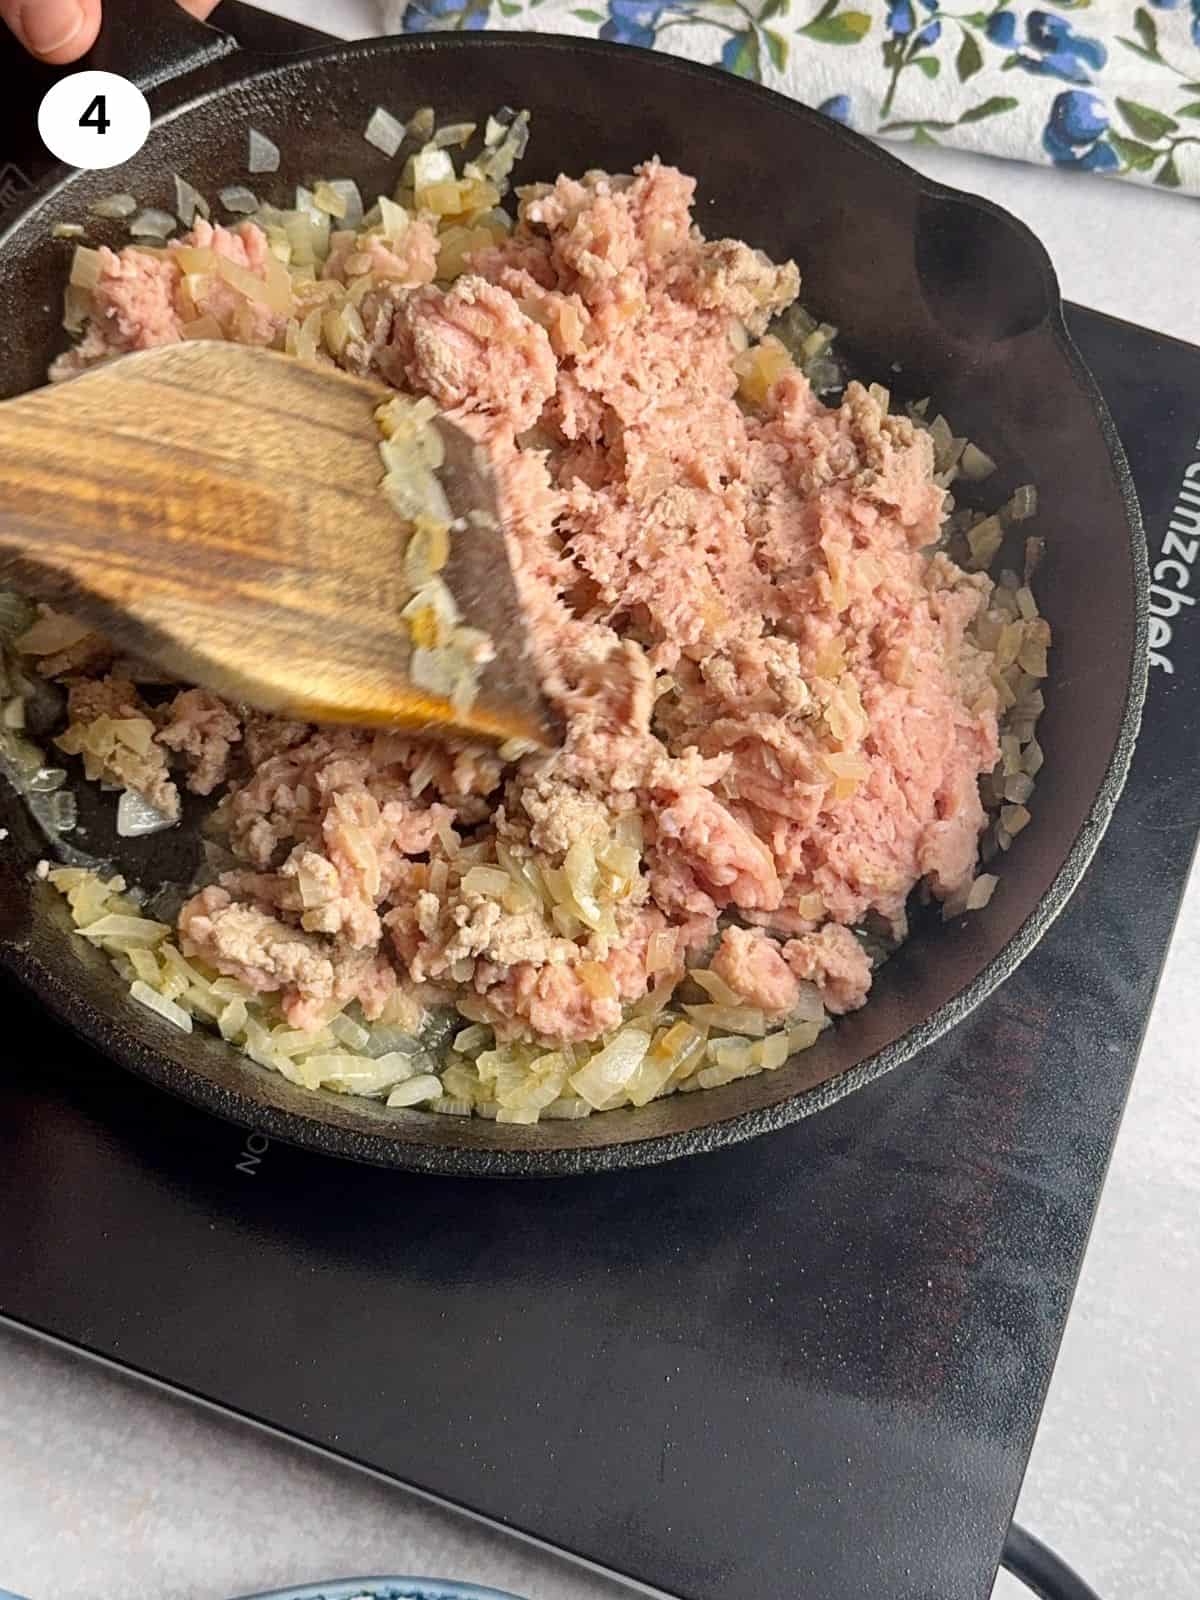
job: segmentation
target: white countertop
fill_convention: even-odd
[[[438,1575],[488,1583],[536,1600],[600,1600],[630,1591],[343,1467],[19,1335],[0,1329],[0,1584],[34,1600],[215,1600],[282,1584],[373,1572]],[[1020,1520],[1058,1549],[1107,1599],[1178,1600],[1193,1588],[1200,1565],[1200,1370],[1195,1357],[1200,1310],[1200,1105],[1195,1076],[1200,1010],[1194,975],[1200,966],[1200,884],[1194,876],[1156,1006],[1018,1512]],[[1027,221],[1047,244],[1069,298],[1200,344],[1200,300],[1194,274],[1200,255],[1200,205],[1190,200],[1109,182],[939,151],[917,151],[913,163],[940,180],[989,196]],[[312,0],[280,0],[270,8],[327,27],[335,7]],[[349,31],[370,13],[366,0],[348,0]],[[1014,1600],[1026,1591],[1002,1577],[996,1600]]]

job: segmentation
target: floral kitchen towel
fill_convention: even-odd
[[[408,32],[480,29],[551,32],[589,36],[652,48],[711,64],[782,91],[867,134],[920,144],[943,144],[1077,170],[1132,178],[1200,195],[1200,0],[1154,0],[1143,6],[1124,0],[1049,0],[1033,6],[1009,0],[980,9],[951,9],[947,0],[590,0],[409,0],[383,7],[388,21]]]

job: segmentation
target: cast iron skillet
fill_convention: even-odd
[[[842,127],[767,91],[708,69],[625,47],[549,37],[452,34],[334,46],[271,61],[236,54],[233,41],[160,6],[133,48],[110,32],[96,62],[157,84],[157,120],[145,149],[120,172],[75,173],[46,185],[0,243],[2,388],[12,394],[38,384],[59,341],[59,296],[68,248],[49,239],[54,223],[82,218],[92,200],[125,186],[145,203],[169,205],[173,170],[208,192],[243,175],[248,124],[259,128],[284,148],[284,168],[264,192],[278,200],[296,180],[354,173],[371,196],[389,168],[360,135],[377,102],[403,113],[431,103],[442,119],[473,118],[500,104],[531,108],[533,136],[522,172],[528,181],[599,166],[619,171],[655,152],[699,177],[698,218],[709,235],[731,234],[801,264],[805,303],[843,330],[843,348],[857,367],[911,398],[925,394],[1001,464],[989,496],[1035,481],[1049,550],[1039,594],[1056,636],[1041,739],[1048,754],[1030,824],[1004,862],[1000,886],[987,910],[947,929],[930,919],[880,975],[871,1003],[783,1069],[722,1088],[580,1121],[527,1128],[390,1110],[372,1102],[301,1091],[201,1032],[185,1038],[130,1001],[104,959],[70,937],[59,898],[29,874],[44,847],[20,802],[0,794],[0,822],[11,836],[0,856],[0,960],[90,1043],[146,1078],[230,1119],[321,1151],[414,1170],[498,1175],[566,1173],[662,1161],[750,1137],[816,1111],[900,1064],[961,1019],[1016,968],[1065,904],[1102,837],[1131,760],[1144,689],[1147,575],[1136,500],[1112,422],[1063,325],[1057,284],[1044,250],[1026,229],[997,208],[930,183]],[[121,862],[136,875],[186,877],[185,845],[170,835],[122,846]],[[102,824],[92,817],[88,845],[100,854]]]

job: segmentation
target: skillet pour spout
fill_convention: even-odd
[[[701,227],[798,261],[804,304],[840,330],[839,348],[852,369],[887,384],[900,400],[925,397],[999,463],[988,490],[999,500],[1022,482],[1036,483],[1047,551],[1038,596],[1055,638],[1039,736],[1046,753],[1034,818],[1004,859],[998,890],[985,910],[950,925],[924,921],[878,976],[870,1004],[777,1071],[636,1109],[529,1127],[387,1109],[379,1103],[301,1090],[198,1031],[185,1037],[131,1003],[106,959],[71,936],[63,904],[30,870],[47,848],[21,801],[0,792],[0,822],[11,834],[0,861],[0,962],[84,1038],[145,1078],[233,1121],[329,1154],[430,1173],[542,1176],[625,1167],[703,1152],[792,1123],[909,1061],[987,997],[1029,953],[1077,886],[1109,821],[1131,759],[1145,685],[1148,575],[1138,510],[1124,456],[1099,393],[1065,331],[1057,282],[1044,249],[1025,227],[990,204],[934,185],[846,129],[770,91],[708,68],[623,46],[549,36],[450,34],[324,46],[287,58],[239,53],[176,15],[169,27],[185,41],[187,75],[170,82],[156,57],[155,122],[145,148],[122,170],[121,184],[149,205],[169,204],[174,171],[206,193],[244,178],[247,128],[256,127],[284,152],[269,199],[318,172],[354,174],[365,192],[389,192],[390,164],[361,137],[370,107],[435,105],[440,120],[472,120],[500,104],[530,109],[532,138],[520,171],[525,182],[598,167],[624,172],[653,153],[697,176]],[[53,225],[76,220],[114,187],[111,173],[50,174],[0,243],[0,293],[23,312],[0,327],[0,372],[9,395],[39,385],[61,342],[57,288],[66,273]],[[119,859],[134,877],[188,880],[187,838],[167,834],[122,844]],[[107,66],[120,61],[120,37],[109,35]],[[98,822],[87,846],[101,854]]]

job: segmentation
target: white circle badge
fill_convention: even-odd
[[[147,138],[150,124],[150,110],[143,92],[131,81],[114,73],[88,70],[71,74],[55,83],[42,99],[38,113],[38,129],[44,145],[60,160],[80,169],[104,169],[119,165],[138,153]]]

